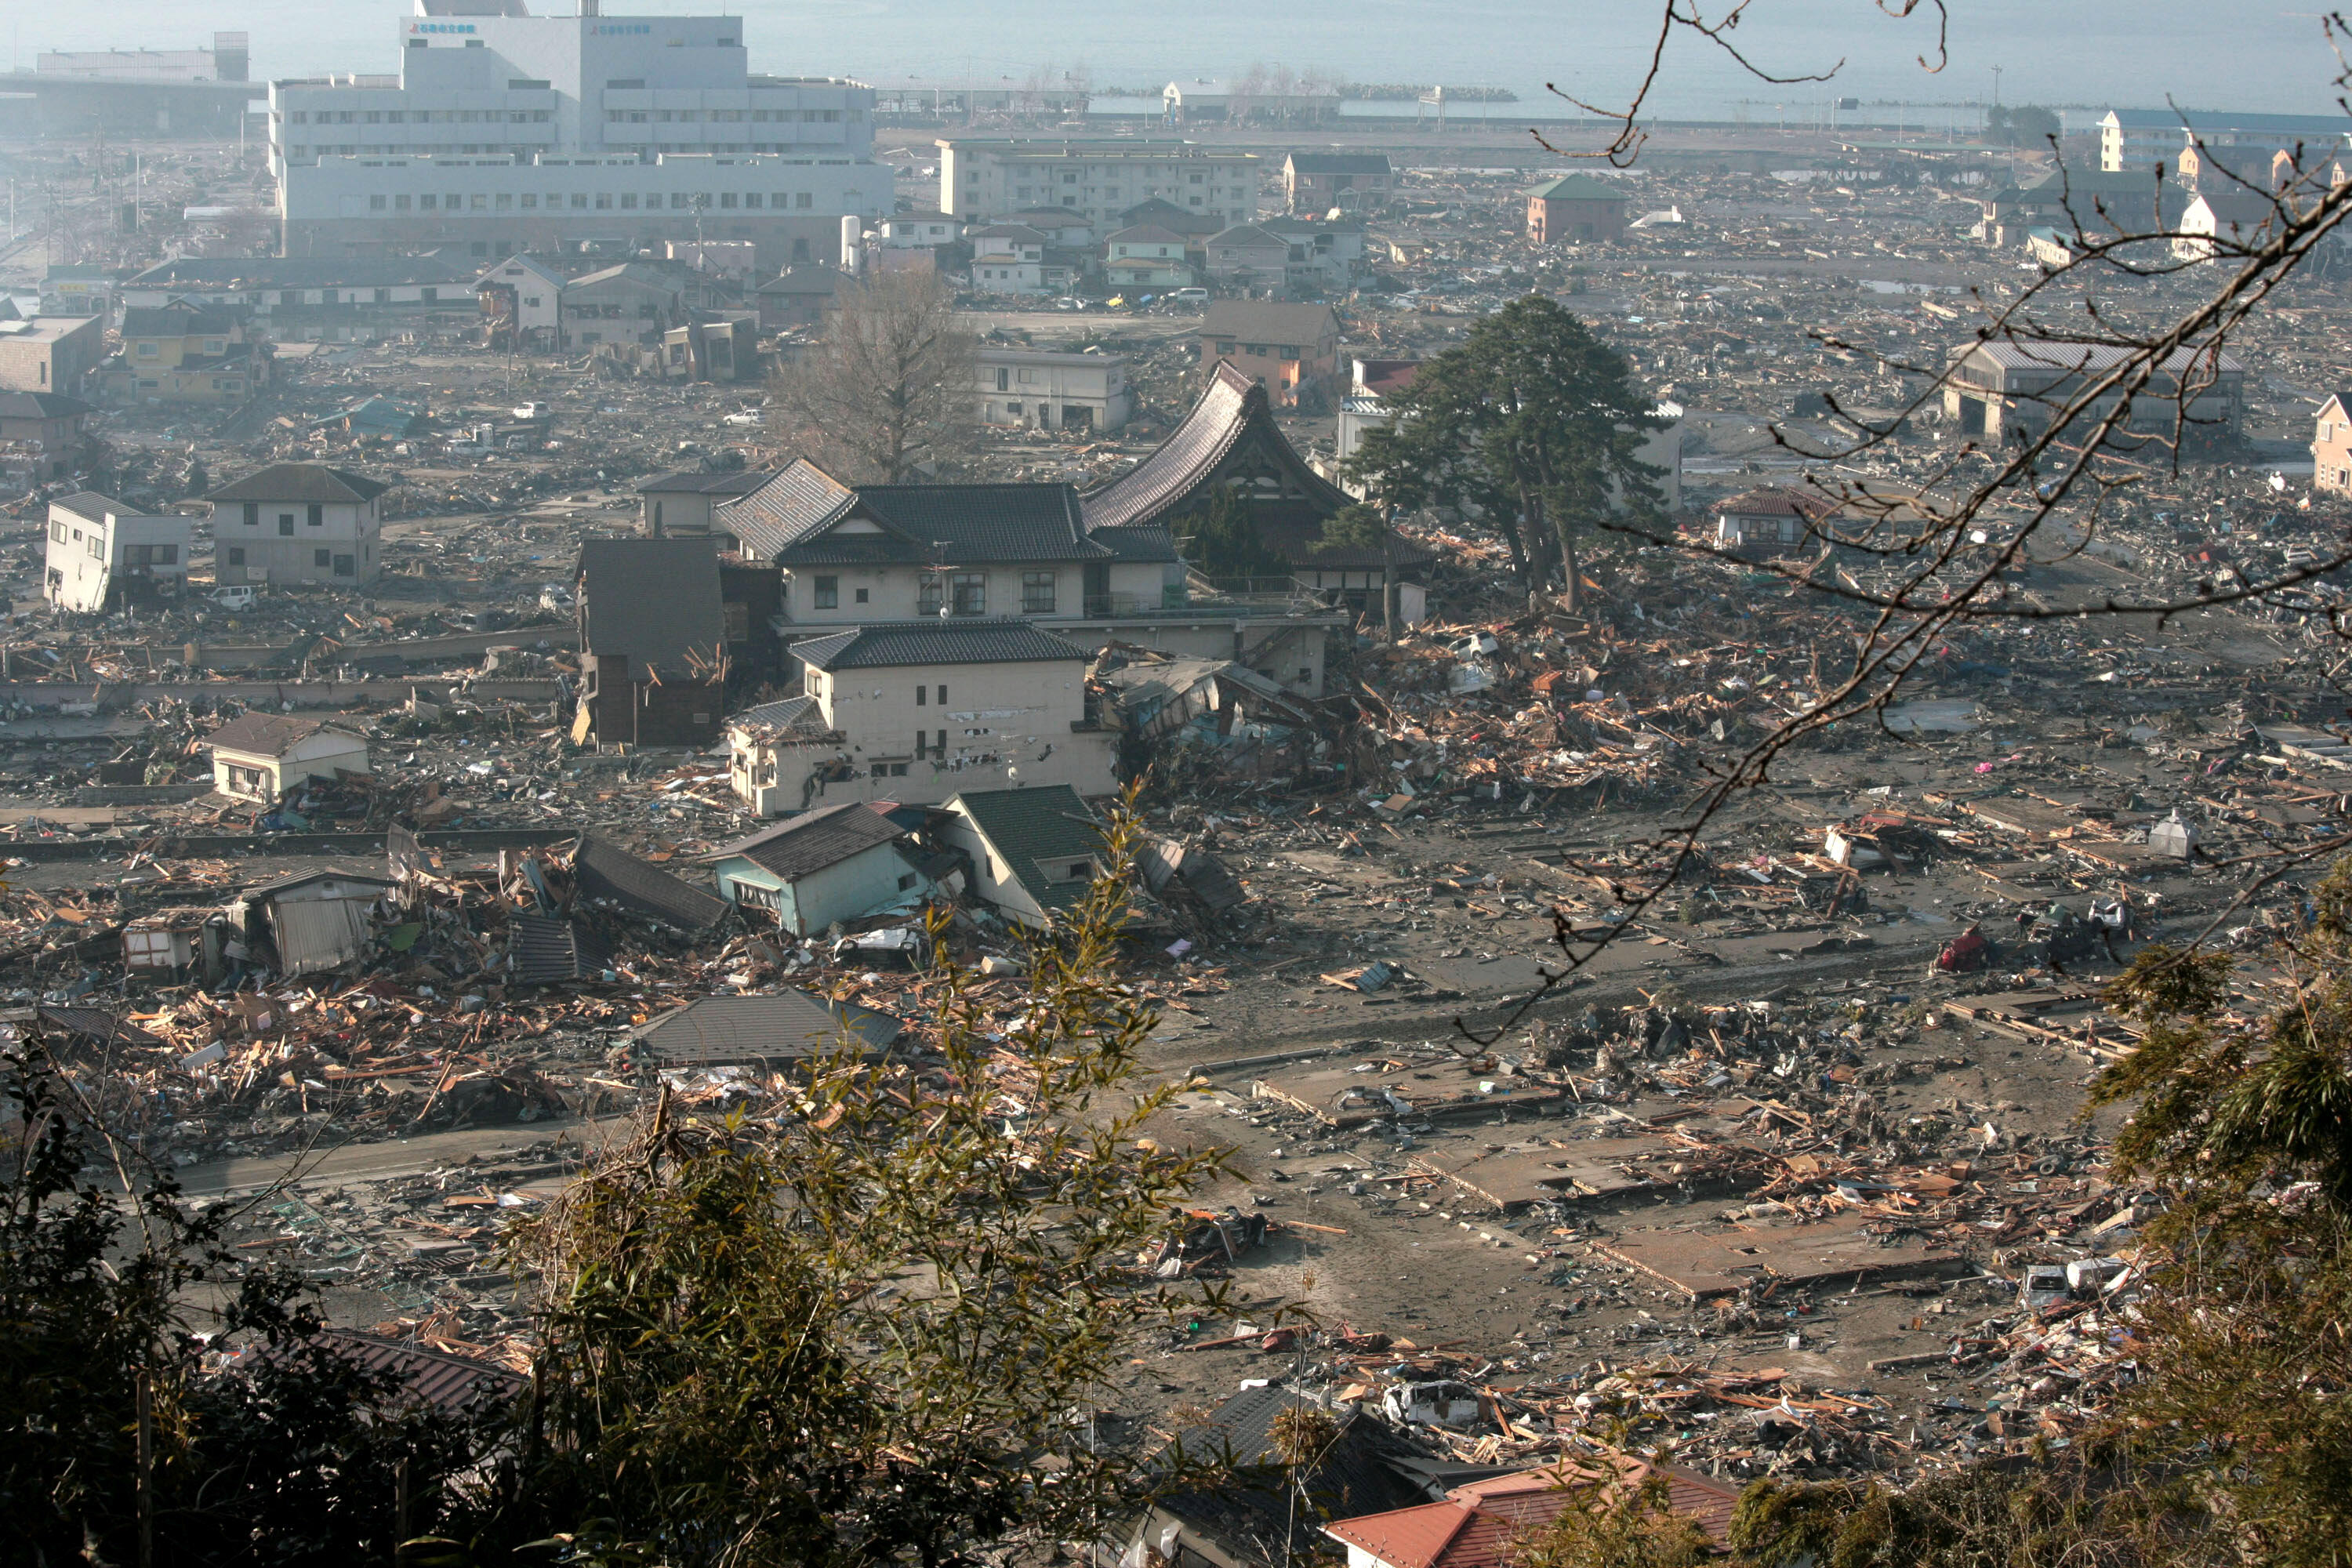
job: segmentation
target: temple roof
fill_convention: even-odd
[[[1225,362],[1220,362],[1208,387],[1176,431],[1136,468],[1081,499],[1087,528],[1090,531],[1162,523],[1183,511],[1230,456],[1250,439],[1298,485],[1307,501],[1327,515],[1349,504],[1350,498],[1309,468],[1276,426],[1265,386]]]

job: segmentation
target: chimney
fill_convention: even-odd
[[[853,277],[862,275],[863,220],[856,214],[844,216],[840,221],[841,249],[839,266],[843,272]]]

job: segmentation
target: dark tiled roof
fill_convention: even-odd
[[[773,477],[773,470],[742,469],[724,473],[682,470],[641,479],[633,488],[640,493],[688,493],[732,498],[749,494]]]
[[[189,305],[177,303],[159,308],[131,308],[124,310],[121,334],[126,340],[145,337],[160,338],[195,335],[226,335],[236,327],[236,321],[225,312],[200,310]]]
[[[352,1330],[329,1329],[320,1335],[327,1347],[369,1369],[395,1374],[408,1394],[448,1414],[462,1414],[477,1401],[503,1401],[520,1394],[528,1380],[510,1369],[481,1359]]]
[[[1219,300],[1211,301],[1201,331],[1205,335],[1310,347],[1338,333],[1338,320],[1328,305],[1242,300]],[[1283,244],[1274,236],[1265,236],[1266,244]]]
[[[1122,561],[1168,563],[1181,560],[1174,538],[1165,525],[1153,524],[1135,527],[1107,527],[1094,530],[1089,537],[1109,549]]]
[[[938,665],[1086,660],[1086,651],[1059,636],[1018,619],[949,617],[866,625],[790,645],[790,652],[803,663],[823,670],[919,667]]]
[[[281,463],[270,465],[213,490],[205,499],[212,501],[313,502],[362,504],[389,491],[394,486],[344,468],[321,464]]]
[[[890,1015],[845,1003],[835,1003],[796,989],[773,994],[707,997],[652,1019],[633,1031],[665,1065],[716,1065],[797,1060],[834,1049],[845,1027],[875,1052],[887,1048],[903,1032],[903,1022]]]
[[[158,263],[129,279],[122,287],[128,289],[177,287],[190,288],[257,289],[312,289],[327,287],[383,287],[416,284],[470,284],[477,273],[472,259],[445,259],[436,255],[420,257],[310,258],[181,258]]]
[[[1278,1387],[1243,1390],[1222,1404],[1205,1423],[1184,1429],[1180,1442],[1186,1458],[1229,1458],[1235,1468],[1220,1485],[1171,1494],[1160,1506],[1244,1561],[1277,1562],[1313,1555],[1325,1518],[1375,1511],[1418,1500],[1403,1479],[1381,1462],[1383,1455],[1405,1447],[1375,1418],[1352,1410],[1338,1417],[1339,1437],[1297,1479],[1312,1506],[1292,1507],[1286,1468],[1282,1464],[1273,1435],[1274,1419],[1287,1407],[1318,1408],[1313,1402]],[[1174,1458],[1173,1445],[1160,1455],[1162,1461]]]
[[[1158,224],[1140,224],[1123,228],[1107,236],[1106,244],[1129,243],[1136,244],[1172,244],[1181,247],[1185,242],[1185,237]]]
[[[856,492],[840,484],[806,459],[797,459],[746,496],[721,504],[714,515],[714,523],[741,541],[747,554],[755,559],[773,559],[780,551],[817,532],[846,514],[856,502]]]
[[[1255,224],[1234,225],[1210,237],[1209,245],[1287,249],[1287,241]],[[1284,339],[1287,341],[1315,342],[1316,338],[1308,337],[1302,340]],[[1298,320],[1303,323],[1309,319],[1302,315]]]
[[[585,835],[573,858],[572,868],[578,892],[587,898],[616,902],[688,930],[703,930],[727,915],[729,906],[722,900],[601,839]]]
[[[1102,826],[1070,785],[1056,785],[961,793],[948,804],[951,809],[959,805],[1034,900],[1047,911],[1072,907],[1086,896],[1089,884],[1086,879],[1068,879],[1060,875],[1068,866],[1100,857],[1103,849]]]
[[[749,496],[721,504],[713,523],[743,542],[748,555],[792,566],[929,562],[938,553],[949,564],[1107,559],[1112,552],[1087,538],[1076,490],[1066,485],[1017,483],[873,486],[852,489],[800,459]],[[855,512],[879,526],[881,533],[836,531],[834,526]]]
[[[814,736],[826,733],[822,709],[814,698],[803,695],[761,704],[730,716],[727,724],[755,730],[771,730]]]
[[[583,647],[593,656],[625,655],[631,680],[643,679],[649,667],[673,678],[688,675],[689,649],[715,658],[726,634],[717,554],[708,538],[680,538],[583,541],[579,569]]]
[[[94,406],[77,399],[52,393],[26,392],[0,392],[0,419],[48,419],[76,416],[94,412]]]
[[[1717,502],[1711,510],[1718,514],[1822,517],[1837,510],[1835,502],[1815,491],[1790,486],[1767,486],[1743,492]]]
[[[1387,174],[1391,172],[1390,161],[1385,154],[1291,153],[1286,161],[1292,172],[1307,174]]]
[[[131,516],[141,515],[136,510],[117,500],[94,491],[81,491],[53,500],[50,504],[92,522],[102,522],[107,515]]]
[[[1188,510],[1219,467],[1244,440],[1255,441],[1269,458],[1286,472],[1319,514],[1327,515],[1348,505],[1350,498],[1314,472],[1295,451],[1274,421],[1265,388],[1229,363],[1220,363],[1206,390],[1176,432],[1133,468],[1083,499],[1084,516],[1090,531],[1151,524],[1163,525]]]
[[[1589,175],[1570,174],[1544,182],[1525,192],[1528,197],[1560,201],[1611,201],[1622,203],[1628,199],[1625,192],[1620,188]]]
[[[574,922],[556,917],[531,913],[519,913],[512,917],[514,938],[509,957],[511,977],[523,984],[549,984],[595,978],[612,964],[611,949],[597,935]]]
[[[272,714],[257,710],[246,714],[213,731],[206,738],[206,744],[243,753],[274,758],[282,756],[293,744],[330,726],[319,719]]]
[[[846,803],[800,814],[765,830],[719,847],[701,858],[708,864],[736,857],[744,858],[788,882],[826,868],[901,837],[904,830],[866,804]]]
[[[817,265],[803,265],[789,268],[754,290],[755,294],[775,296],[830,296],[837,292],[844,276],[833,268]]]

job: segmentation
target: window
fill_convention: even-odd
[[[821,610],[839,607],[839,581],[837,575],[820,575],[815,578],[814,584],[813,606]]]
[[[797,208],[805,209],[810,208],[813,205],[813,196],[811,193],[805,192],[796,193],[794,205]]]
[[[861,587],[855,590],[855,602],[861,605],[869,603],[870,595],[869,589]]]
[[[418,197],[418,205],[420,210],[428,212],[436,210],[437,203],[437,195],[431,194],[425,194]]]
[[[259,521],[259,507],[257,502],[246,502],[243,507],[243,521],[246,526],[257,526]]]
[[[136,345],[136,356],[142,358],[156,357],[159,353],[159,345],[153,342],[142,341]]]
[[[412,197],[405,194],[394,195],[394,207],[395,211],[405,212],[410,210],[412,205]]]
[[[103,560],[106,553],[103,536],[94,531],[89,538],[87,542],[89,554],[94,559]]]
[[[66,542],[68,536],[66,525],[60,521],[52,521],[50,525],[50,537],[54,542]]]
[[[243,566],[246,563],[246,548],[241,546],[227,547],[227,564],[234,566]]]
[[[534,193],[524,193],[521,196],[521,205],[524,210],[536,210],[538,204],[538,195]]]
[[[320,527],[323,525],[323,503],[310,503],[307,508],[307,524],[311,527]]]
[[[1024,413],[1024,405],[1019,402],[1009,402],[1006,405],[1008,415],[1016,417],[1022,416]]]
[[[1055,611],[1055,574],[1052,572],[1024,572],[1022,581],[1022,610],[1024,615],[1049,615]]]
[[[1009,369],[1000,367],[995,371],[996,384],[996,390],[1004,391],[1009,389]]]
[[[978,616],[986,614],[986,574],[982,573],[958,573],[951,579],[952,613],[959,616]]]
[[[348,553],[337,553],[332,558],[332,571],[335,575],[348,577],[355,575],[355,556]],[[707,719],[698,715],[696,722],[707,722]]]
[[[278,520],[278,531],[280,536],[290,537],[295,533],[295,518],[291,512],[280,513]]]
[[[943,683],[935,687],[934,703],[943,708],[947,700],[947,688]],[[942,747],[944,742],[942,731]]]
[[[314,564],[317,568],[325,569],[330,567],[332,560],[332,551],[326,549],[316,549],[314,552]]]
[[[386,196],[382,195],[372,195],[369,199],[371,211],[383,211],[387,209],[388,202]]]
[[[926,706],[928,701],[928,687],[919,683],[916,689],[916,702],[918,707]]]
[[[760,209],[763,204],[763,193],[756,192],[743,194],[742,204],[746,209]]]

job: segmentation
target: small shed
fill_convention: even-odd
[[[289,976],[336,969],[362,956],[370,934],[372,910],[394,884],[387,879],[337,869],[299,873],[249,889],[239,902],[249,930],[256,912],[265,921],[278,954],[280,973]]]
[[[715,870],[721,897],[735,904],[774,910],[783,931],[803,937],[921,895],[924,879],[896,847],[905,830],[866,803],[848,803],[801,813],[765,830],[721,847],[703,858]]]
[[[835,1049],[845,1030],[854,1034],[875,1055],[886,1049],[903,1033],[904,1022],[890,1015],[793,989],[772,994],[709,996],[651,1019],[635,1029],[635,1037],[659,1067],[708,1067],[728,1065],[783,1066]]]
[[[310,778],[333,779],[339,771],[362,774],[370,771],[369,752],[363,738],[331,726],[320,719],[249,712],[213,731],[206,741],[213,752],[215,789],[223,795],[254,801],[275,802],[292,787]]]
[[[197,963],[203,930],[213,911],[202,910],[176,910],[139,917],[127,923],[122,934],[125,964],[129,972],[153,976],[177,977],[189,972]]]

